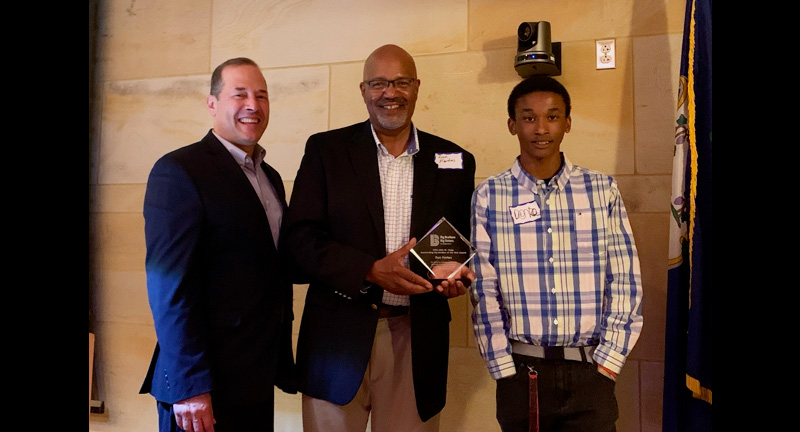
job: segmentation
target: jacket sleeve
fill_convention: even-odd
[[[308,139],[305,152],[296,176],[286,218],[284,235],[285,245],[293,264],[311,283],[318,282],[337,291],[357,297],[359,288],[363,286],[364,278],[377,258],[373,255],[352,245],[364,243],[363,239],[353,240],[351,245],[344,237],[345,225],[351,225],[354,219],[363,215],[360,211],[352,208],[344,210],[335,211],[330,208],[337,196],[345,195],[349,192],[338,189],[338,185],[330,185],[328,173],[333,170],[345,170],[350,168],[343,166],[335,166],[339,161],[330,160],[331,156],[323,153],[321,143],[315,135]],[[336,178],[340,179],[346,176],[338,171]],[[358,236],[356,232],[351,232],[351,236]]]
[[[198,297],[202,294],[196,285],[198,281],[192,275],[193,260],[196,256],[203,214],[200,198],[190,178],[182,168],[167,158],[162,158],[154,166],[149,177],[144,201],[145,237],[147,249],[145,266],[146,270],[148,298],[152,313],[159,346],[158,357],[153,375],[153,383],[151,391],[158,400],[172,403],[212,390],[212,381],[206,347],[206,337],[201,320]]]

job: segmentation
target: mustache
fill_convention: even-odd
[[[393,102],[398,103],[407,104],[407,98],[403,97],[394,97],[392,98],[382,97],[376,102],[380,103],[384,103]]]

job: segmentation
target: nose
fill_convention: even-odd
[[[259,106],[258,100],[256,96],[254,95],[249,95],[246,99],[245,104],[245,108],[252,111],[257,111]]]
[[[545,134],[549,131],[548,130],[546,126],[546,122],[542,118],[538,118],[534,120],[534,132],[540,135]]]
[[[383,94],[386,95],[395,95],[397,92],[397,88],[394,83],[393,81],[390,81],[385,89],[384,88]]]

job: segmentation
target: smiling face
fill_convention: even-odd
[[[560,146],[565,134],[571,130],[571,117],[566,115],[566,105],[561,95],[548,91],[534,91],[518,98],[515,104],[515,118],[508,118],[508,128],[512,135],[517,135],[520,145],[520,162],[523,167],[534,165],[542,168],[545,172],[554,171],[548,175],[554,174],[561,165]],[[545,178],[538,175],[534,174],[538,178]]]
[[[365,62],[364,69],[363,81],[360,85],[361,93],[368,110],[371,123],[379,134],[395,135],[410,126],[416,103],[420,81],[417,78],[415,64],[412,57],[402,48],[392,45],[388,45],[378,49],[371,54]],[[390,84],[386,87],[378,90],[373,89],[367,84],[373,80],[380,79],[389,81],[407,78],[414,80],[407,88],[400,89],[394,84]]]
[[[267,85],[262,73],[257,67],[249,65],[226,66],[222,71],[222,87],[217,96],[212,94],[207,97],[207,106],[213,118],[213,128],[215,132],[225,139],[249,153],[266,130],[269,120],[269,103]]]

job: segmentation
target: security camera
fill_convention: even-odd
[[[523,79],[533,75],[542,75],[557,76],[561,74],[561,42],[551,43],[550,23],[545,21],[537,22],[522,22],[517,31],[517,53],[515,59],[515,70]]]

